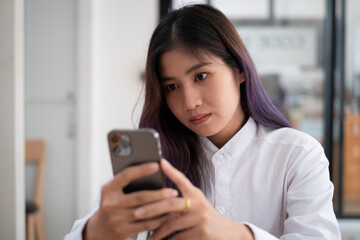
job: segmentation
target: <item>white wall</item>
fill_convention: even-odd
[[[115,0],[103,1],[99,0],[87,1],[79,1],[79,28],[78,45],[79,49],[78,62],[79,69],[78,73],[77,112],[78,125],[77,136],[77,173],[78,181],[77,201],[78,217],[85,215],[90,209],[99,192],[101,185],[111,177],[111,168],[106,137],[108,131],[114,128],[133,128],[132,113],[140,95],[142,84],[140,77],[145,65],[146,52],[151,33],[158,22],[158,0],[121,1]],[[141,103],[134,113],[134,125],[136,126],[141,108]]]
[[[25,224],[24,173],[24,135],[23,130],[24,118],[23,89],[24,85],[23,72],[23,63],[24,59],[23,48],[23,11],[24,9],[22,0],[2,0],[0,3],[0,197],[0,238],[20,240],[25,238]]]

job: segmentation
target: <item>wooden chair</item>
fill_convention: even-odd
[[[41,240],[45,240],[44,224],[43,213],[43,192],[44,180],[45,156],[46,146],[45,141],[41,140],[26,140],[25,147],[25,159],[27,164],[36,164],[37,169],[35,183],[33,199],[26,201],[26,240],[34,240],[36,239]]]

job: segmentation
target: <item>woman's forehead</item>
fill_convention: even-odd
[[[160,65],[163,59],[164,61],[164,56],[175,55],[178,57],[182,56],[183,57],[188,58],[192,59],[191,58],[195,59],[200,62],[206,61],[217,62],[218,62],[219,58],[219,57],[214,54],[213,54],[208,51],[201,49],[196,48],[192,49],[190,49],[181,47],[179,48],[173,48],[162,53],[160,59]]]

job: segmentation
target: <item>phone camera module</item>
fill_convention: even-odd
[[[112,143],[117,143],[119,140],[120,139],[118,135],[116,134],[115,134],[110,137],[112,138],[110,138]]]
[[[127,156],[131,155],[132,152],[131,141],[129,136],[125,134],[120,134],[122,135],[118,136],[117,143],[114,150],[114,154],[120,156]]]

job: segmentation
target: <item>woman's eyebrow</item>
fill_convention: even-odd
[[[204,66],[207,66],[213,64],[210,62],[202,62],[197,64],[196,64],[192,66],[185,72],[186,74],[187,75],[196,70]],[[160,80],[162,83],[168,81],[173,80],[176,78],[172,77],[161,77]]]
[[[210,62],[203,62],[196,64],[189,68],[186,72],[187,75],[196,70],[204,66],[210,65],[212,63]]]

